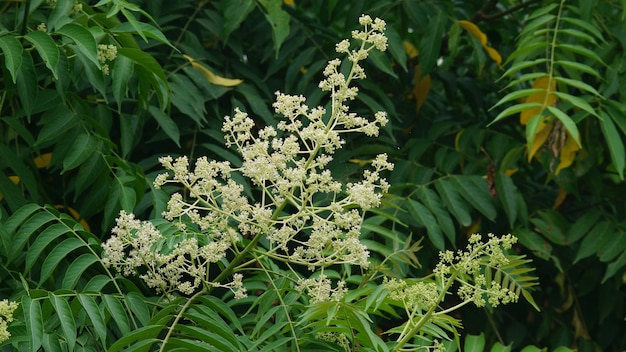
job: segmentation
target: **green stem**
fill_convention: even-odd
[[[176,316],[174,322],[170,326],[166,335],[163,340],[163,342],[159,350],[159,352],[165,351],[165,347],[175,328],[182,317],[184,313],[190,306],[193,301],[198,297],[208,292],[203,290],[193,295],[193,296],[188,299],[182,307],[180,312]]]
[[[403,346],[409,342],[421,329],[430,319],[435,313],[435,309],[439,306],[436,304],[427,312],[421,318],[414,327],[410,329],[408,333],[404,334],[395,347],[390,351],[395,352],[401,350]],[[437,298],[437,302],[441,302],[445,296],[448,290],[457,277],[456,271],[448,280]]]

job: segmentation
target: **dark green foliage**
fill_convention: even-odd
[[[353,336],[352,343],[378,352],[390,349],[382,332],[402,320],[402,312],[385,300],[380,277],[425,277],[437,262],[436,250],[463,248],[470,233],[511,233],[519,238],[514,268],[484,273],[520,292],[529,302],[501,310],[466,308],[445,323],[451,329],[462,319],[462,351],[538,350],[566,346],[584,351],[625,349],[626,201],[624,187],[626,112],[624,5],[619,2],[588,0],[558,4],[550,1],[502,2],[296,0],[294,7],[277,0],[197,1],[80,1],[82,12],[73,12],[74,0],[57,0],[55,7],[46,1],[5,2],[0,10],[0,297],[20,302],[10,340],[0,346],[0,350],[93,351],[148,351],[156,349],[206,351],[344,350],[338,345],[313,339],[316,332],[341,330]],[[274,91],[307,95],[311,106],[323,100],[317,84],[326,61],[336,56],[334,44],[352,31],[361,12],[384,18],[388,24],[389,50],[366,61],[368,80],[363,81],[353,109],[369,117],[373,111],[387,110],[391,122],[376,140],[352,138],[330,166],[335,174],[350,181],[376,153],[387,152],[395,164],[384,206],[368,214],[361,233],[372,255],[373,273],[355,273],[347,279],[354,287],[349,302],[307,306],[296,291],[290,273],[265,261],[245,283],[252,297],[236,302],[226,290],[163,302],[139,281],[124,279],[102,265],[100,244],[107,238],[121,208],[154,219],[164,210],[170,189],[157,191],[150,183],[160,171],[156,157],[166,154],[210,157],[239,165],[241,159],[223,145],[221,118],[238,107],[256,117],[258,126],[276,123],[271,107]],[[551,114],[581,146],[570,167],[554,172],[563,157],[563,144],[544,145],[528,163],[528,149],[536,140],[541,121]],[[536,79],[548,74],[556,80],[557,103],[540,111],[524,128],[516,115],[537,107],[524,100],[547,89],[531,87]],[[474,22],[504,59],[501,71],[480,42],[459,25],[458,19]],[[114,44],[120,48],[106,75],[98,58],[98,44]],[[416,110],[417,89],[427,74],[430,79],[425,103]],[[189,58],[222,80],[244,80],[239,84],[211,83]],[[529,278],[529,265],[535,266],[540,285]],[[407,48],[407,42],[420,52],[415,58]],[[445,346],[452,350],[458,347],[454,340]]]

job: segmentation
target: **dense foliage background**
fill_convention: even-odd
[[[222,144],[221,120],[237,107],[256,117],[259,126],[276,123],[270,107],[276,91],[305,95],[313,107],[323,98],[316,85],[327,60],[335,57],[335,44],[355,29],[358,16],[364,12],[387,20],[388,53],[372,55],[367,62],[368,79],[359,82],[360,95],[353,108],[366,114],[385,109],[392,120],[378,139],[352,138],[331,164],[332,171],[349,181],[376,153],[386,152],[397,166],[389,177],[392,187],[381,208],[366,218],[363,235],[376,263],[384,262],[387,274],[402,277],[422,276],[433,270],[438,250],[463,247],[471,233],[515,234],[520,240],[515,250],[532,258],[540,284],[531,291],[539,311],[526,302],[494,310],[466,307],[455,316],[463,321],[463,334],[480,335],[489,347],[498,341],[517,350],[529,344],[552,350],[562,345],[582,351],[616,351],[626,349],[626,221],[625,151],[623,142],[626,131],[625,2],[607,0],[553,1],[438,1],[336,0],[122,1],[27,0],[2,2],[0,13],[0,87],[0,297],[22,303],[9,330],[13,337],[0,347],[4,351],[42,347],[46,350],[117,350],[137,340],[151,341],[172,318],[176,304],[166,305],[138,281],[118,278],[100,263],[100,243],[108,238],[117,213],[123,209],[145,218],[156,218],[165,208],[169,193],[151,186],[161,168],[156,159],[163,155],[202,156],[239,164],[241,159]],[[184,318],[212,328],[203,333],[190,329],[176,332],[200,340],[222,335],[220,349],[242,348],[235,335],[246,334],[258,350],[272,350],[283,313],[272,308],[280,290],[249,304],[247,313],[238,322],[235,305],[224,309],[218,296],[207,297]],[[114,60],[99,56],[99,43],[118,47]],[[210,320],[208,311],[218,312],[221,319]],[[374,331],[389,328],[371,321]],[[280,299],[297,300],[291,293]],[[189,348],[181,339],[179,349]]]

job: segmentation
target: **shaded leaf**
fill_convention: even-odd
[[[22,64],[22,60],[23,48],[19,40],[17,40],[14,36],[10,35],[0,36],[0,50],[2,50],[4,59],[5,66],[11,75],[13,83],[16,83],[18,70]]]

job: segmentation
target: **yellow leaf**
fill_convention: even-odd
[[[472,234],[475,234],[480,232],[481,224],[482,223],[481,218],[477,218],[479,219],[473,221],[470,225],[461,229],[465,235],[469,238]]]
[[[557,196],[553,205],[552,208],[554,210],[558,209],[566,198],[566,197],[568,194],[568,192],[562,187],[560,187],[558,191]]]
[[[17,185],[20,181],[20,180],[19,176],[9,176],[9,178],[13,183]],[[0,196],[0,202],[3,198],[3,196],[1,193]]]
[[[515,169],[509,169],[505,170],[505,172],[504,173],[509,176],[510,176],[514,174],[520,169],[517,168],[513,168]]]
[[[459,25],[475,38],[478,39],[481,44],[481,45],[485,46],[487,43],[487,36],[473,23],[469,21],[464,20],[460,20],[458,21],[457,21]]]
[[[431,86],[431,78],[429,74],[427,74],[423,77],[421,77],[421,72],[420,65],[417,65],[415,70],[414,79],[414,83],[412,91],[416,99],[416,112],[420,113],[419,112],[422,106],[426,99]]]
[[[460,144],[460,138],[464,131],[464,129],[461,129],[455,136],[454,146],[456,151],[461,151]]]
[[[529,152],[528,159],[529,163],[533,157],[539,150],[546,141],[550,135],[553,126],[551,122],[547,123],[542,121],[536,134],[532,145]]]
[[[407,41],[403,41],[402,44],[405,51],[408,57],[412,59],[416,58],[419,54],[419,52],[417,48],[411,43]]]
[[[559,156],[559,164],[556,169],[555,174],[556,175],[563,169],[568,167],[572,164],[575,159],[577,151],[581,149],[580,148],[577,143],[575,139],[568,134],[568,136],[564,146],[560,151]]]
[[[520,124],[525,125],[534,117],[542,113],[543,108],[554,105],[556,101],[556,97],[553,93],[556,89],[556,80],[551,80],[549,89],[548,86],[550,80],[548,76],[543,76],[535,79],[532,89],[543,89],[543,91],[531,95],[526,99],[525,103],[537,103],[542,104],[542,107],[534,108],[522,111],[520,115]]]
[[[90,230],[90,226],[88,224],[85,220],[81,218],[80,214],[74,208],[67,206],[67,207],[63,205],[58,204],[53,206],[57,209],[61,210],[65,209],[73,218],[81,224],[86,231],[91,232]]]
[[[45,168],[50,164],[52,153],[46,153],[41,155],[34,158],[33,160],[35,165],[38,169]]]
[[[492,60],[497,64],[499,68],[502,68],[501,64],[502,58],[498,51],[491,47],[487,45],[487,36],[473,23],[469,21],[463,20],[457,20],[458,24],[464,29],[472,36],[478,40],[481,44]]]
[[[497,63],[497,65],[501,68],[502,57],[501,56],[498,51],[497,51],[493,48],[492,47],[484,46],[484,50],[485,49],[492,60]]]
[[[283,0],[283,3],[286,5],[293,7],[295,7],[295,1],[293,0]]]
[[[193,68],[197,70],[211,83],[217,85],[228,87],[235,86],[243,82],[243,80],[237,79],[230,79],[219,76],[215,74],[191,57],[187,55],[183,55],[191,64]]]

